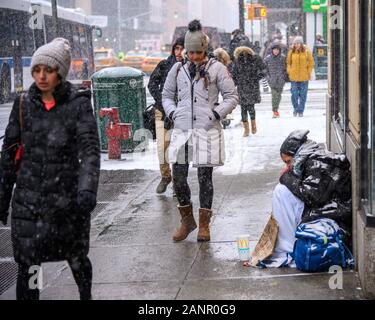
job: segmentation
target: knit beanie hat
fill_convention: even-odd
[[[307,135],[308,135],[310,131],[308,130],[295,130],[289,135],[283,143],[280,149],[280,154],[285,154],[291,156],[295,156],[300,147],[308,140]]]
[[[174,55],[174,52],[176,48],[178,45],[184,47],[184,43],[185,39],[182,35],[182,37],[177,38],[174,43],[172,49],[172,55]]]
[[[185,35],[185,46],[186,52],[197,51],[209,52],[208,51],[209,39],[207,35],[202,31],[202,26],[199,20],[194,20],[190,22],[188,26],[188,30]]]
[[[71,60],[70,48],[70,44],[68,40],[63,38],[56,38],[51,42],[38,48],[33,55],[31,65],[31,70],[38,65],[45,65],[52,68],[57,69],[58,74],[61,76],[62,80],[65,80],[68,74],[70,68]]]
[[[293,45],[300,44],[304,45],[302,44],[304,44],[303,38],[300,36],[298,36],[294,39],[293,44]]]

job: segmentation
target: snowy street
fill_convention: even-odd
[[[326,127],[326,92],[323,88],[326,82],[312,82],[304,118],[293,118],[289,89],[284,91],[280,112],[281,119],[272,119],[271,94],[262,94],[262,103],[256,106],[258,133],[247,138],[242,137],[243,130],[240,120],[240,106],[235,109],[233,122],[225,132],[227,160],[225,166],[214,170],[214,181],[215,193],[211,226],[211,243],[200,243],[196,241],[196,231],[192,232],[186,240],[180,243],[172,243],[172,233],[180,221],[176,207],[177,201],[169,187],[165,195],[157,196],[155,190],[160,178],[155,142],[150,142],[149,148],[145,153],[123,154],[123,161],[107,161],[107,154],[102,154],[102,171],[98,197],[98,205],[92,215],[91,243],[90,256],[94,268],[93,283],[93,299],[124,299],[147,300],[172,299],[216,300],[229,299],[361,299],[357,272],[344,271],[344,290],[331,290],[329,286],[330,273],[306,274],[294,269],[260,269],[243,267],[238,258],[236,235],[250,234],[250,248],[253,249],[268,219],[271,209],[272,190],[278,182],[279,173],[283,167],[279,153],[280,145],[292,130],[307,129],[311,131],[309,138],[321,143],[325,143]],[[62,262],[44,264],[44,286],[41,299],[78,299],[78,292],[68,265]],[[195,169],[190,169],[189,179],[195,216],[198,209],[198,183]],[[1,295],[0,299],[15,299],[15,285]]]

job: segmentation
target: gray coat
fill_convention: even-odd
[[[274,89],[281,90],[282,90],[285,84],[287,76],[286,63],[286,59],[285,55],[281,54],[280,53],[277,57],[272,54],[270,55],[269,55],[265,58],[264,62],[266,66],[266,78],[270,87]]]
[[[173,112],[174,129],[171,136],[171,142],[169,148],[169,159],[170,163],[174,163],[178,162],[178,153],[188,140],[192,141],[193,149],[193,159],[194,166],[211,167],[223,165],[225,156],[224,149],[224,139],[223,130],[220,121],[216,119],[213,110],[219,114],[221,119],[225,118],[227,114],[231,113],[238,104],[238,95],[233,81],[226,67],[221,63],[214,59],[210,59],[207,63],[205,71],[209,73],[209,84],[206,90],[203,78],[197,81],[190,78],[188,67],[189,69],[190,61],[183,65],[180,63],[176,63],[169,73],[165,83],[162,95],[163,103],[163,107],[167,116]],[[223,96],[223,101],[217,105],[219,94]],[[175,102],[176,94],[178,103]]]

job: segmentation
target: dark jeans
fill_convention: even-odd
[[[191,202],[191,192],[187,180],[189,169],[189,165],[187,151],[187,146],[185,146],[185,155],[186,163],[184,164],[175,163],[172,168],[173,172],[173,179],[174,189],[180,206],[188,206]],[[199,167],[198,171],[199,191],[200,207],[206,209],[211,209],[212,207],[214,191],[212,178],[213,168],[211,167]]]
[[[73,276],[75,280],[79,290],[81,300],[91,300],[92,274],[92,266],[90,261],[88,257],[84,257],[82,258],[75,258],[68,261],[70,267],[72,271]],[[18,273],[16,289],[17,300],[39,300],[39,289],[30,289],[29,284],[30,277],[34,275],[29,274],[30,265],[20,264],[18,266]]]
[[[250,118],[251,120],[255,120],[256,119],[256,115],[255,106],[254,104],[250,105],[245,105],[241,106],[241,111],[242,121],[244,122],[248,121],[248,113],[250,114]]]
[[[294,111],[297,113],[304,113],[306,101],[307,99],[308,88],[309,82],[307,81],[305,82],[291,82],[292,103],[293,105]]]

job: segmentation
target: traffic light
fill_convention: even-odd
[[[250,20],[259,20],[267,18],[267,9],[264,5],[254,4],[249,4],[247,9],[248,11],[248,15],[247,19]]]
[[[250,20],[254,20],[255,14],[254,5],[250,4],[249,6],[248,4],[248,15],[247,19]]]

